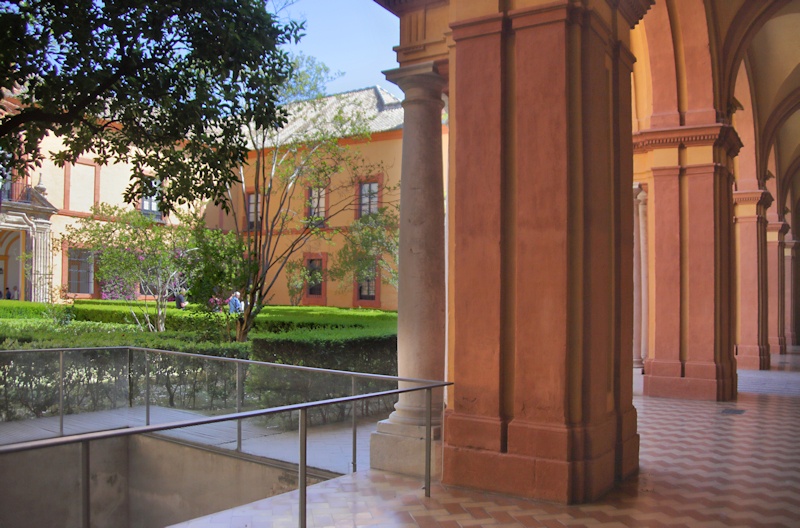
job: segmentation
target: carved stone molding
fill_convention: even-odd
[[[645,15],[649,9],[655,2],[655,0],[617,0],[617,6],[619,11],[628,23],[632,30]]]
[[[633,135],[634,152],[639,153],[661,148],[673,148],[681,146],[700,146],[713,145],[724,149],[729,156],[736,156],[742,144],[734,128],[728,125],[716,124],[707,126],[691,127],[681,127],[646,130]]]
[[[755,204],[763,206],[764,208],[768,208],[773,203],[773,198],[769,192],[765,190],[756,190],[752,191],[733,191],[733,201],[734,205],[746,205]]]
[[[767,232],[776,233],[781,235],[785,235],[789,231],[790,227],[788,223],[784,222],[769,222],[767,225]]]

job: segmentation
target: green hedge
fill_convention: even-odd
[[[169,331],[160,333],[142,332],[134,325],[118,325],[105,323],[83,322],[74,322],[65,326],[55,326],[44,319],[21,321],[4,321],[0,326],[0,349],[6,350],[50,348],[76,348],[130,346],[226,357],[250,358],[251,342],[240,343],[236,342],[214,343],[202,340],[200,336],[194,333]]]
[[[13,300],[0,300],[0,319],[33,319],[45,317],[47,310],[47,305],[43,303],[28,302]]]
[[[260,338],[253,339],[251,355],[252,360],[338,370],[397,376],[397,340],[396,336],[374,337],[368,336],[334,339],[299,340],[291,337],[266,339]]]
[[[168,307],[166,324],[168,331],[160,333],[142,332],[132,321],[128,304],[123,301],[77,300],[71,309],[75,319],[71,324],[55,325],[45,304],[1,300],[0,349],[35,348],[133,346],[219,356],[249,358],[256,360],[360,372],[397,375],[396,351],[397,313],[374,310],[308,307],[268,306],[259,316],[247,343],[214,342],[223,332],[226,323],[231,324],[233,320],[225,314],[211,314]],[[147,303],[151,313],[155,313],[154,304]]]

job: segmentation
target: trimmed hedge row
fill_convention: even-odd
[[[380,337],[364,336],[347,339],[333,339],[299,340],[290,337],[269,339],[257,338],[252,340],[251,359],[261,361],[356,372],[397,376],[397,335]]]
[[[396,335],[396,313],[376,310],[354,309],[355,310],[327,307],[310,307],[268,306],[258,316],[251,335],[265,338],[274,334],[282,334],[303,331],[297,337],[301,339],[320,339],[318,332],[325,331],[325,340],[333,333],[343,330],[350,334],[356,329],[356,335],[380,336]],[[134,323],[129,305],[124,301],[76,300],[73,306],[75,320],[122,324]],[[190,309],[186,310],[179,310],[170,304],[167,309],[165,325],[167,329],[178,331],[198,331],[208,326],[210,317],[220,318],[219,324],[224,324],[227,313],[211,314]],[[152,302],[147,304],[148,313],[155,316],[155,306]],[[140,302],[135,311],[144,310],[146,303]]]
[[[59,348],[76,348],[129,346],[225,357],[250,358],[251,342],[240,343],[234,342],[217,343],[204,341],[195,333],[169,331],[160,333],[142,332],[134,325],[113,325],[105,323],[83,322],[74,322],[65,326],[56,326],[45,320],[5,321],[0,325],[0,349],[5,350]]]
[[[358,372],[392,375],[397,374],[397,313],[374,310],[308,307],[268,306],[258,317],[247,343],[213,342],[213,327],[224,328],[226,321],[231,324],[232,318],[223,313],[213,314],[168,307],[166,325],[169,330],[161,333],[142,332],[132,321],[128,304],[123,301],[77,300],[69,309],[75,320],[70,324],[58,325],[53,323],[51,308],[46,304],[14,301],[0,301],[0,349],[19,349],[77,347],[132,346],[217,356],[248,358],[255,360]],[[155,314],[154,303],[147,303],[151,313]]]
[[[14,300],[0,300],[0,319],[33,319],[45,317],[47,312],[47,305],[43,303],[25,302]]]

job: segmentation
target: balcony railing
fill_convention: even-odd
[[[268,437],[264,432],[298,431],[297,460],[300,527],[306,526],[306,493],[308,462],[307,441],[309,429],[322,424],[347,423],[352,430],[352,471],[357,471],[357,411],[363,416],[385,414],[398,394],[415,391],[426,392],[425,495],[430,496],[431,462],[431,414],[442,409],[431,409],[432,393],[451,383],[327,370],[139,348],[109,348],[0,351],[0,384],[3,388],[0,410],[2,422],[43,419],[58,420],[58,433],[35,433],[36,437],[5,439],[0,422],[0,455],[71,444],[81,444],[83,526],[90,526],[89,468],[87,460],[91,441],[151,433],[167,435],[187,434],[197,428],[211,424],[230,424],[229,432],[236,437],[234,451],[249,454],[264,454],[250,451],[252,425],[244,429],[243,424],[258,420],[259,436]],[[105,417],[101,430],[87,430],[86,420],[78,420],[76,416],[102,412],[115,416],[113,424]],[[182,410],[184,415],[176,420],[174,410]]]
[[[0,180],[0,197],[2,197],[2,202],[7,202],[30,203],[31,199],[30,192],[30,187],[27,182],[21,179],[11,181],[5,180]]]

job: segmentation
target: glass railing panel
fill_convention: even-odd
[[[166,410],[184,411],[189,414],[214,415],[237,412],[237,370],[235,362],[226,362],[202,356],[194,356],[147,352],[145,369],[149,372],[149,401],[151,409],[151,423],[170,421],[182,413],[166,412],[159,418],[155,409]],[[145,377],[146,389],[148,384]]]
[[[58,352],[44,351],[33,351],[27,352],[5,351],[0,354],[0,383],[2,390],[0,397],[0,418],[3,422],[57,416],[59,412],[59,383],[60,361]]]
[[[127,351],[122,349],[96,350],[65,350],[63,366],[63,411],[66,416],[129,407],[129,393],[128,372],[129,364]]]

